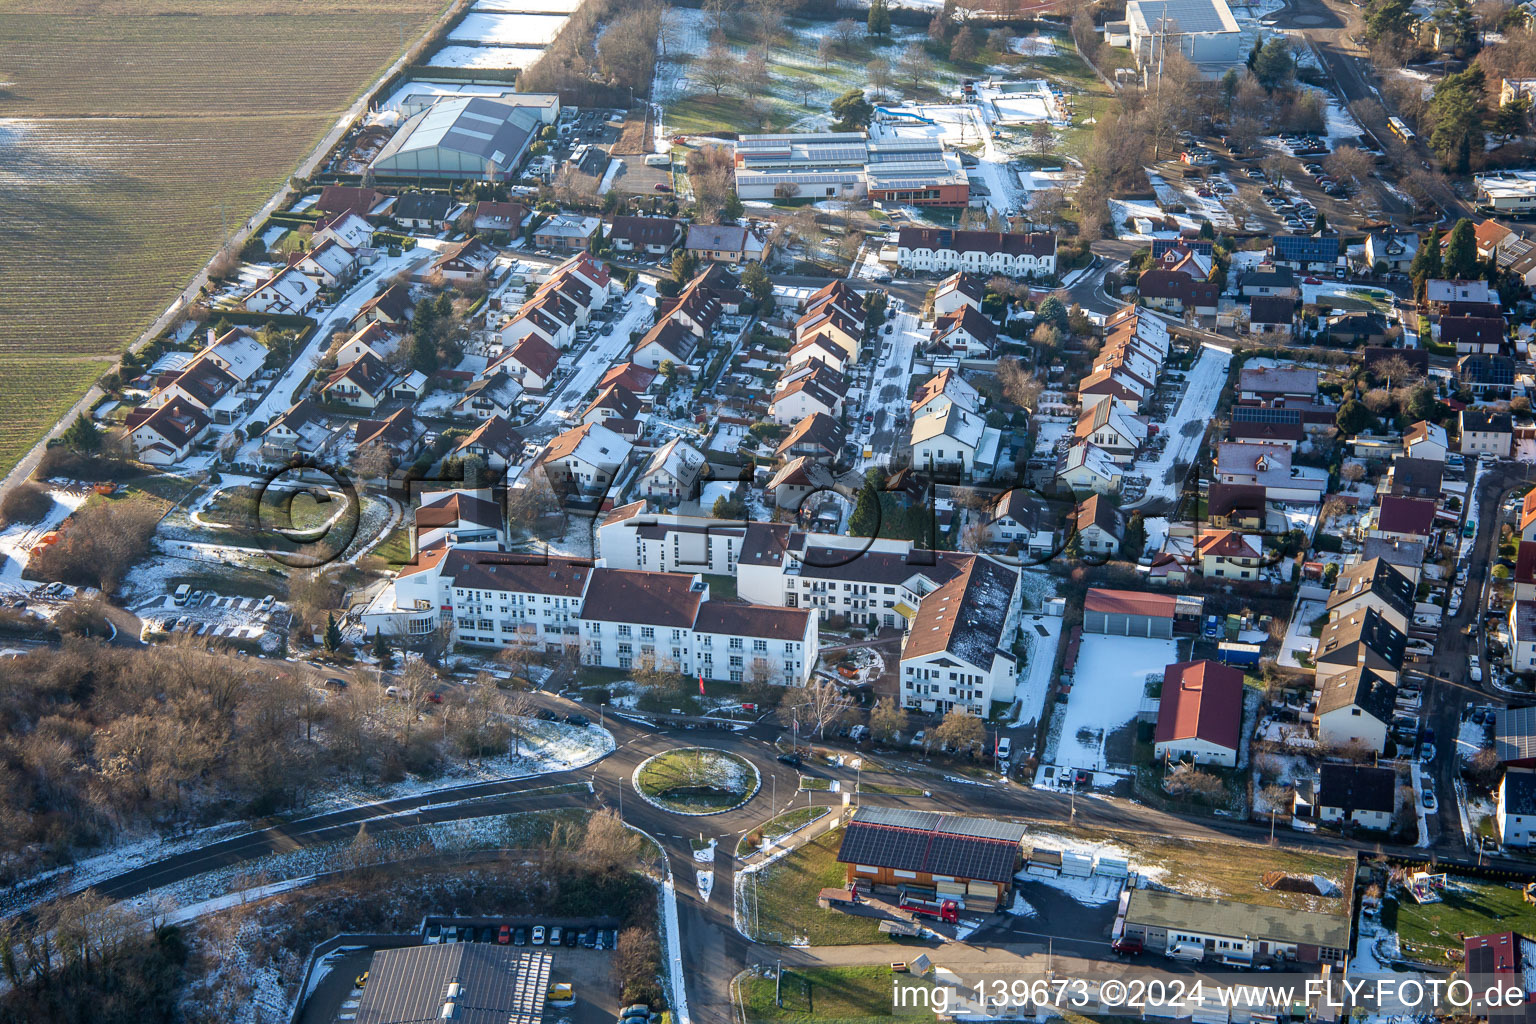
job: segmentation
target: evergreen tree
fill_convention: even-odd
[[[1366,406],[1358,400],[1352,398],[1342,404],[1336,416],[1336,424],[1343,435],[1347,437],[1353,436],[1369,428],[1374,421],[1374,417]]]
[[[342,635],[333,613],[328,613],[326,627],[323,639],[325,650],[329,653],[336,653],[342,646]]]
[[[891,20],[887,0],[872,0],[869,11],[867,22],[868,33],[873,36],[880,37],[888,36],[891,30]]]
[[[1313,234],[1320,235],[1327,233],[1328,225],[1325,212],[1319,209],[1313,227]]]
[[[1442,277],[1441,237],[1438,226],[1431,231],[1427,240],[1422,242],[1410,266],[1410,276],[1416,281]]]
[[[377,627],[373,641],[373,656],[382,668],[386,670],[393,668],[394,662],[394,654],[380,631]]]
[[[67,446],[78,452],[95,452],[101,447],[101,430],[85,415],[79,415],[63,433],[62,438]]]
[[[849,519],[848,529],[849,535],[871,537],[876,536],[881,527],[881,496],[872,477],[866,477],[865,483],[859,494],[855,509]]]
[[[1037,306],[1035,322],[1039,324],[1049,324],[1064,332],[1069,326],[1069,314],[1061,300],[1054,295],[1049,295]]]
[[[1444,250],[1441,272],[1443,276],[1453,279],[1470,279],[1476,277],[1478,272],[1478,258],[1474,224],[1468,219],[1464,218],[1459,220],[1452,230]]]
[[[720,215],[725,223],[733,223],[745,213],[745,206],[736,191],[732,190],[723,201],[720,208]]]
[[[1435,89],[1429,108],[1429,117],[1434,126],[1428,141],[1431,148],[1450,169],[1457,173],[1467,173],[1471,152],[1482,148],[1484,143],[1483,125],[1485,92],[1485,77],[1481,67],[1474,65],[1465,71],[1446,77]]]
[[[867,126],[872,118],[874,109],[865,96],[862,89],[850,89],[833,101],[830,106],[831,113],[836,117],[835,130],[842,131],[856,131]]]

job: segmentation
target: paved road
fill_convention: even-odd
[[[776,761],[779,726],[762,721],[741,732],[714,731],[664,732],[611,717],[606,723],[616,738],[616,751],[591,766],[529,779],[478,784],[439,794],[369,804],[264,827],[156,862],[99,883],[97,891],[122,900],[221,867],[296,848],[350,841],[365,821],[370,835],[423,824],[558,807],[620,807],[625,820],[660,840],[676,875],[684,966],[691,1012],[697,1021],[724,1024],[732,1020],[729,981],[742,966],[789,955],[782,946],[759,946],[740,935],[733,926],[734,852],[739,836],[793,805],[841,805],[841,793],[798,791],[799,771]],[[982,785],[962,779],[942,765],[907,764],[898,757],[889,760],[903,774],[887,779],[929,790],[926,797],[863,796],[863,802],[974,814],[980,806],[990,815],[1057,826],[1072,820],[1078,825],[1204,840],[1218,839],[1268,844],[1268,828],[1248,822],[1176,816],[1125,801],[1036,790],[1009,783]],[[681,817],[640,800],[630,784],[634,770],[646,757],[689,744],[709,745],[750,758],[763,777],[759,792],[738,810],[707,817]],[[710,901],[701,901],[690,870],[694,865],[689,839],[701,836],[720,840]],[[1348,853],[1355,845],[1343,840],[1282,834],[1276,839],[1280,846]],[[816,766],[806,773],[835,778],[851,792],[857,775],[852,769]],[[568,712],[572,702],[542,693],[536,699],[544,706]],[[1039,938],[1027,929],[1016,936],[997,935],[998,940],[1033,942]],[[1085,956],[1103,955],[1095,941],[1071,950]],[[590,788],[552,790],[567,783],[588,783]],[[1461,854],[1459,835],[1448,853]],[[1388,852],[1410,853],[1410,848],[1386,848]]]

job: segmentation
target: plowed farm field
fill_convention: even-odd
[[[347,107],[447,4],[438,0],[7,0],[0,21],[0,309],[0,474],[4,473],[133,338],[167,306],[230,232],[255,213]]]

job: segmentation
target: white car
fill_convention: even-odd
[[[1463,591],[1458,586],[1451,594],[1448,609],[1453,616],[1458,613],[1461,607],[1463,600]]]
[[[1421,746],[1419,756],[1421,763],[1428,764],[1434,761],[1437,752],[1434,744],[1426,743]]]
[[[545,944],[546,938],[546,928],[541,925],[537,925],[532,928],[531,944],[535,946],[540,946]]]

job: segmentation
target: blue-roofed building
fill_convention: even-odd
[[[1272,245],[1272,260],[1275,264],[1303,271],[1332,270],[1337,266],[1341,250],[1339,236],[1330,234],[1318,236],[1307,235],[1281,234],[1274,237]]]

